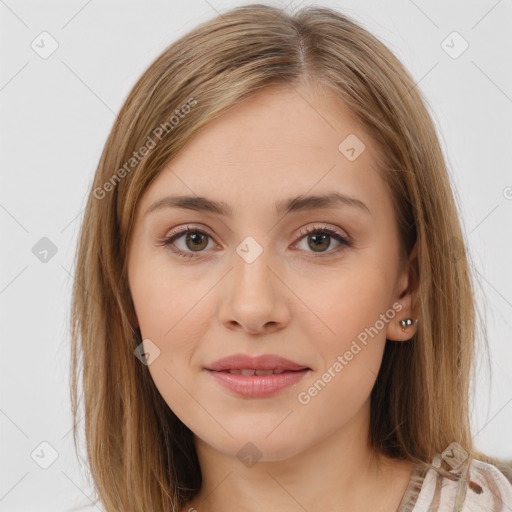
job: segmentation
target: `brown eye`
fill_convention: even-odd
[[[194,251],[199,251],[205,248],[208,244],[207,240],[208,236],[207,235],[197,231],[187,232],[185,236],[185,243],[186,247]]]
[[[325,227],[314,227],[305,229],[301,234],[303,235],[299,242],[306,238],[307,242],[307,246],[310,250],[306,252],[321,253],[325,253],[326,256],[336,253],[341,249],[351,246],[351,242],[332,229]],[[332,244],[333,237],[338,244],[338,248],[333,250],[328,251]]]
[[[196,253],[203,253],[208,246],[208,243],[212,238],[206,233],[200,230],[188,227],[179,231],[163,241],[163,245],[168,246],[169,249],[181,257],[194,257]],[[181,245],[177,245],[179,241]]]
[[[308,235],[308,246],[316,251],[317,249],[322,252],[329,248],[331,244],[330,235],[324,234],[315,233],[315,234]]]
[[[160,242],[166,246],[174,253],[183,258],[189,258],[206,256],[209,240],[216,246],[211,236],[201,230],[188,226]],[[320,257],[333,255],[337,253],[341,250],[352,245],[352,243],[336,231],[326,227],[315,227],[308,228],[301,233],[302,237],[295,245],[298,245],[303,239],[307,239],[307,247],[303,250],[310,253],[315,253]],[[332,247],[332,239],[339,245],[332,250],[328,250]]]

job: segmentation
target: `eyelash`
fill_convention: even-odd
[[[295,244],[296,244],[309,235],[314,234],[325,234],[333,238],[341,244],[337,249],[322,253],[312,253],[317,255],[312,258],[325,257],[329,257],[336,253],[336,254],[346,248],[352,246],[352,242],[335,231],[325,226],[323,227],[319,227],[307,228],[300,232],[300,237]],[[211,239],[214,239],[205,232],[192,226],[186,226],[186,227],[166,238],[159,240],[159,245],[169,246],[167,248],[180,257],[185,258],[201,258],[202,256],[201,251],[195,252],[186,252],[173,246],[173,242],[185,235],[189,233],[197,233],[205,236]]]

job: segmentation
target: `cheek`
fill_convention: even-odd
[[[181,323],[186,323],[190,315],[196,316],[195,307],[200,301],[205,289],[204,283],[194,280],[187,279],[178,271],[170,266],[168,262],[162,262],[160,258],[147,258],[144,263],[135,267],[130,277],[130,288],[138,320],[141,327],[142,336],[159,338],[163,341],[173,338],[173,332],[180,328]]]
[[[308,295],[314,301],[307,304],[323,322],[316,321],[308,323],[322,326],[315,333],[313,328],[309,329],[308,335],[318,354],[320,364],[313,379],[296,389],[298,410],[309,419],[303,423],[304,435],[314,435],[316,430],[320,428],[328,432],[335,431],[340,425],[348,423],[367,402],[379,371],[386,340],[386,329],[395,312],[389,310],[389,284],[383,276],[376,271],[361,271],[330,282],[329,286],[323,288],[323,292]],[[309,328],[306,321],[301,326],[302,330]]]
[[[315,287],[312,291],[310,285],[299,296],[307,297],[307,305],[311,312],[308,317],[315,320],[308,323],[315,332],[309,332],[313,341],[317,335],[325,342],[317,346],[319,350],[332,359],[333,355],[342,353],[349,349],[353,340],[359,340],[362,347],[367,340],[366,348],[371,348],[370,340],[375,340],[375,345],[384,343],[387,323],[380,320],[389,308],[390,288],[389,279],[376,267],[361,265],[361,268],[342,269],[338,275],[322,282],[322,286]],[[377,353],[381,348],[377,347]]]
[[[206,335],[211,324],[211,306],[203,295],[211,286],[201,280],[190,280],[181,273],[174,271],[170,272],[169,266],[154,260],[152,264],[145,264],[135,268],[130,279],[130,288],[143,340],[148,339],[155,344],[159,351],[158,357],[148,368],[155,383],[166,399],[180,393],[180,382],[190,388],[190,372],[191,360],[201,341]]]
[[[389,311],[389,281],[378,267],[361,265],[360,269],[351,269],[340,273],[340,277],[331,279],[320,291],[308,295],[308,305],[323,322],[310,315],[311,321],[301,324],[301,330],[309,329],[308,336],[314,345],[319,357],[319,366],[313,380],[297,390],[297,402],[311,418],[317,418],[319,422],[324,422],[324,428],[333,429],[350,419],[368,398],[378,374],[386,341],[386,328],[394,315],[394,311]],[[316,421],[306,427],[317,428]],[[330,414],[334,407],[336,414]]]

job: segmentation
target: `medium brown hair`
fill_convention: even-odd
[[[74,438],[76,447],[79,418],[79,384],[83,385],[85,431],[88,460],[99,498],[107,511],[177,511],[200,490],[201,474],[191,430],[178,419],[158,392],[147,368],[133,354],[141,339],[141,332],[133,327],[134,310],[127,279],[127,248],[140,197],[158,173],[200,129],[222,113],[269,86],[296,86],[300,84],[332,91],[364,125],[383,153],[379,168],[391,195],[400,232],[401,264],[405,265],[415,243],[418,250],[412,269],[416,278],[418,331],[407,343],[387,340],[381,368],[371,395],[370,443],[378,453],[428,464],[452,442],[456,442],[472,457],[485,457],[473,448],[468,409],[474,354],[476,308],[468,257],[447,170],[436,132],[419,88],[393,52],[360,25],[333,9],[309,6],[292,15],[261,3],[233,9],[199,26],[166,48],[141,76],[124,102],[104,147],[89,194],[76,252],[76,270],[72,301],[72,404],[75,421]]]

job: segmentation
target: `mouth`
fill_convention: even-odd
[[[310,369],[305,367],[304,368],[293,370],[289,370],[281,368],[271,369],[236,369],[214,370],[209,371],[216,371],[222,373],[227,373],[236,375],[251,376],[255,375],[258,376],[264,376],[281,374],[286,373],[292,373],[305,371]]]
[[[286,370],[281,368],[260,370],[250,369],[233,369],[217,370],[205,369],[207,373],[211,376],[216,384],[220,385],[222,389],[239,398],[251,399],[272,397],[285,390],[294,387],[310,372],[310,368],[305,368],[293,370]]]
[[[266,354],[255,356],[243,353],[238,353],[223,358],[207,365],[204,369],[220,372],[225,371],[245,375],[252,375],[256,372],[267,372],[265,373],[256,373],[256,375],[264,375],[277,374],[289,371],[300,371],[310,369],[307,366],[275,354]]]
[[[215,383],[219,384],[222,388],[239,397],[250,398],[261,398],[274,395],[286,388],[294,386],[312,370],[303,364],[291,360],[276,354],[265,354],[257,356],[242,353],[238,353],[223,358],[205,367],[206,373],[213,377]]]

